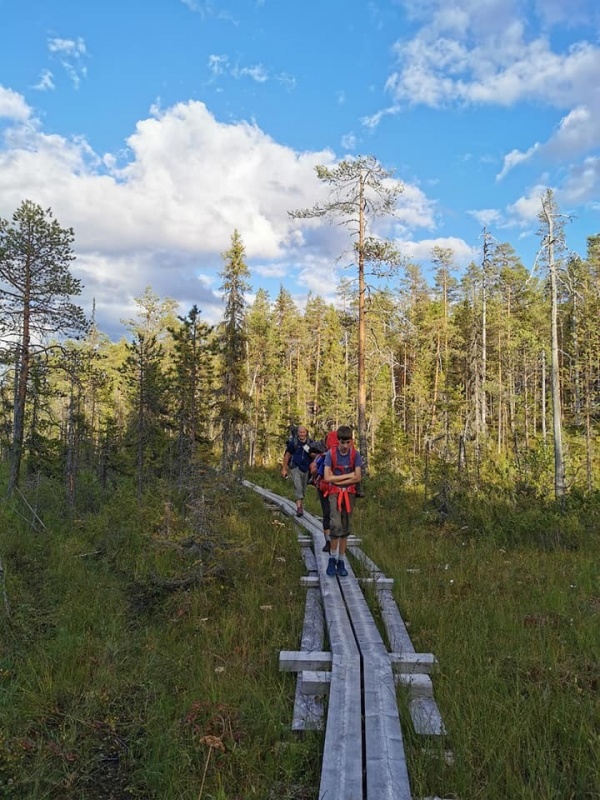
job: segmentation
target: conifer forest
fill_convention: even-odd
[[[194,462],[209,463],[224,471],[276,465],[291,423],[305,422],[316,439],[331,426],[350,422],[357,431],[371,474],[393,474],[405,485],[425,483],[432,495],[449,488],[492,487],[508,495],[517,492],[561,500],[570,493],[591,493],[599,488],[597,449],[600,402],[600,234],[589,235],[586,254],[570,253],[559,211],[550,194],[540,216],[540,249],[537,264],[521,264],[512,246],[483,230],[483,258],[458,274],[451,249],[433,249],[435,272],[428,281],[419,265],[400,258],[386,271],[367,257],[357,281],[352,266],[337,289],[337,304],[310,294],[302,310],[283,286],[274,298],[254,283],[246,263],[243,236],[235,230],[220,264],[224,310],[220,323],[209,326],[196,305],[180,316],[174,299],[157,296],[150,285],[141,289],[134,318],[124,321],[129,335],[112,342],[96,325],[93,309],[85,313],[76,303],[82,287],[73,274],[75,232],[60,225],[51,212],[25,200],[11,220],[0,220],[0,318],[2,341],[0,448],[7,468],[9,493],[37,475],[60,477],[68,502],[74,504],[83,484],[106,486],[128,475],[141,493],[156,477],[178,482]],[[361,329],[364,333],[362,392],[358,373]]]

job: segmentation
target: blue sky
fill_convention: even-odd
[[[209,322],[220,318],[219,271],[234,227],[245,241],[253,289],[266,288],[274,299],[282,283],[302,305],[309,291],[333,301],[341,267],[336,259],[348,246],[347,234],[337,226],[293,221],[286,212],[324,199],[313,166],[359,155],[374,155],[405,185],[390,233],[406,257],[423,265],[426,275],[432,246],[451,247],[458,273],[472,259],[479,260],[483,224],[500,242],[510,242],[528,267],[533,265],[539,245],[537,216],[543,191],[552,187],[562,212],[573,216],[567,227],[568,247],[585,256],[587,237],[600,231],[600,7],[597,0],[197,0],[89,0],[0,0],[0,216],[8,219],[25,198],[51,208],[61,225],[75,229],[77,258],[72,270],[86,286],[81,301],[88,313],[95,298],[99,326],[116,339],[125,331],[119,320],[132,317],[134,302],[149,284],[161,296],[177,299],[182,315],[196,302]]]

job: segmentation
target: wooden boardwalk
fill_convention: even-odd
[[[436,735],[444,733],[443,723],[433,697],[431,680],[428,674],[436,663],[432,654],[416,654],[391,593],[391,583],[362,552],[351,536],[348,550],[371,574],[392,652],[388,650],[376,625],[358,580],[350,563],[346,564],[349,574],[346,578],[326,576],[328,554],[322,552],[323,538],[320,520],[308,513],[296,520],[294,502],[245,481],[246,486],[262,495],[267,501],[294,518],[302,530],[299,540],[308,573],[303,582],[308,590],[300,651],[281,651],[279,669],[297,672],[293,727],[297,730],[322,727],[324,709],[323,696],[328,695],[319,800],[412,800],[396,694],[396,684],[408,686],[410,714],[417,732]],[[323,650],[326,629],[330,650]]]

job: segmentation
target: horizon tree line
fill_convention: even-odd
[[[134,478],[140,496],[153,479],[166,477],[181,485],[195,463],[212,463],[225,473],[279,461],[288,425],[303,421],[318,438],[331,424],[352,423],[373,470],[393,472],[406,482],[419,481],[432,462],[471,483],[499,482],[508,490],[518,485],[561,500],[570,488],[598,489],[595,449],[600,401],[600,336],[594,323],[600,309],[600,234],[589,237],[585,259],[566,251],[564,222],[550,191],[542,199],[540,214],[540,271],[529,272],[508,243],[499,242],[484,228],[482,262],[471,263],[459,279],[451,249],[433,248],[434,282],[429,286],[418,264],[403,261],[390,243],[367,235],[367,221],[391,212],[401,186],[371,158],[318,173],[334,192],[327,203],[291,213],[298,218],[322,216],[347,226],[357,274],[340,282],[338,307],[310,294],[303,312],[283,285],[274,299],[261,288],[250,305],[245,299],[251,287],[242,235],[234,230],[221,272],[225,311],[220,324],[208,326],[197,306],[177,318],[174,301],[157,297],[149,286],[137,301],[138,319],[129,321],[130,341],[110,342],[72,301],[82,289],[70,273],[74,232],[60,227],[51,212],[25,200],[11,220],[0,220],[0,444],[8,469],[8,492],[16,491],[22,476],[43,472],[64,478],[67,496],[74,503],[82,473],[91,474],[105,486],[125,475]],[[370,285],[366,268],[379,282]]]

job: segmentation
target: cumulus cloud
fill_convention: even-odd
[[[4,118],[10,120],[23,122],[27,120],[31,117],[31,111],[23,96],[12,90],[4,87],[0,85],[0,118]]]
[[[136,125],[123,153],[96,153],[85,139],[46,134],[21,96],[0,87],[0,114],[8,118],[0,154],[0,217],[9,219],[25,198],[52,210],[60,225],[74,228],[76,256],[73,270],[86,287],[82,300],[89,308],[95,298],[98,324],[111,335],[118,335],[118,320],[132,315],[132,301],[149,284],[160,295],[176,298],[183,314],[195,301],[212,322],[222,314],[218,274],[223,265],[222,254],[229,246],[234,228],[242,235],[251,272],[272,281],[285,275],[287,283],[301,287],[299,296],[309,291],[321,294],[332,293],[331,270],[340,270],[344,263],[339,254],[351,254],[351,240],[345,226],[324,224],[322,220],[294,220],[287,211],[309,207],[326,199],[328,190],[317,178],[314,166],[335,163],[335,155],[327,150],[300,153],[273,140],[254,123],[244,121],[220,123],[201,102],[189,101],[164,109],[156,107]],[[435,206],[418,186],[406,185],[393,220],[381,224],[382,234],[405,238],[417,227],[434,227]]]
[[[77,257],[74,270],[80,270],[88,297],[95,296],[98,312],[117,319],[122,304],[147,284],[178,298],[202,298],[200,305],[215,307],[219,300],[212,287],[198,281],[196,275],[222,269],[221,253],[229,246],[231,233],[237,228],[242,235],[249,260],[278,260],[301,248],[306,237],[302,227],[288,216],[288,209],[309,206],[318,200],[321,186],[314,172],[315,163],[331,163],[334,155],[326,151],[299,154],[278,144],[252,123],[225,124],[217,122],[201,102],[182,103],[141,120],[129,138],[127,162],[111,154],[98,156],[85,140],[46,135],[31,124],[32,112],[18,94],[3,89],[0,93],[0,111],[14,122],[5,135],[6,147],[0,151],[0,216],[8,218],[26,197],[46,208],[50,206],[61,225],[75,228]]]
[[[524,225],[530,224],[536,220],[541,210],[541,198],[550,187],[555,192],[555,187],[551,187],[543,184],[537,184],[530,188],[527,193],[523,195],[507,207],[507,212],[514,221]]]
[[[600,94],[597,77],[600,73],[600,48],[597,37],[600,9],[593,0],[577,0],[567,4],[562,0],[537,0],[532,4],[524,4],[518,0],[398,0],[412,25],[406,27],[412,33],[397,40],[392,48],[396,63],[385,84],[392,103],[361,121],[367,128],[376,128],[386,116],[400,113],[410,106],[423,105],[440,110],[456,107],[494,106],[510,110],[524,104],[534,104],[563,112],[562,118],[546,139],[533,142],[526,148],[512,149],[504,155],[502,168],[495,178],[500,181],[512,170],[534,160],[545,166],[562,163],[570,195],[575,193],[575,176],[585,179],[580,195],[588,197],[597,196],[600,184],[591,185],[596,173],[589,160],[600,146]],[[560,31],[560,36],[554,36],[555,28]]]
[[[479,250],[471,246],[462,239],[455,237],[438,237],[440,238],[424,239],[419,241],[411,240],[399,240],[396,243],[403,255],[409,260],[415,262],[430,262],[433,248],[451,249],[456,266],[464,266],[479,256]]]

